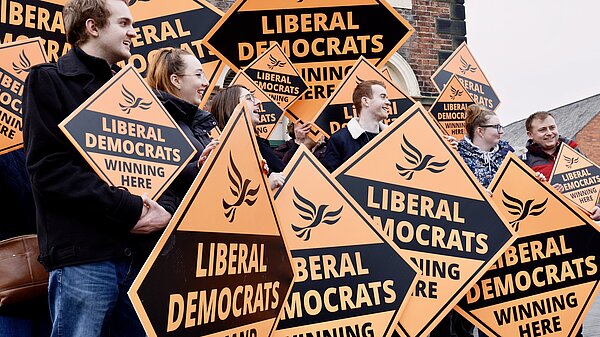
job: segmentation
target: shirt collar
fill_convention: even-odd
[[[359,124],[357,116],[348,121],[347,128],[353,139],[358,139],[362,134],[368,132]],[[379,122],[379,129],[377,133],[378,133],[384,130],[387,126],[387,125],[382,122]]]

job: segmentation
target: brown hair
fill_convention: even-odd
[[[525,122],[525,126],[527,131],[531,131],[531,127],[533,122],[533,120],[537,119],[542,120],[546,119],[548,117],[553,117],[554,119],[554,115],[552,113],[544,111],[539,111],[532,114],[527,118]]]
[[[475,129],[480,126],[485,124],[489,119],[491,117],[497,115],[491,111],[476,104],[470,104],[465,111],[465,129],[469,138],[473,140]]]
[[[69,0],[65,5],[62,12],[66,34],[67,42],[74,46],[78,46],[85,42],[90,38],[86,32],[86,21],[89,19],[93,19],[96,25],[100,30],[107,25],[110,13],[106,5],[106,0]],[[128,4],[130,0],[121,0],[127,4]]]
[[[232,85],[228,87],[223,89],[222,89],[215,94],[212,99],[210,105],[210,111],[213,115],[217,121],[218,127],[223,130],[235,108],[239,104],[240,100],[240,96],[243,89],[249,90],[247,88],[241,85]]]
[[[372,85],[379,85],[385,88],[385,84],[381,81],[377,80],[366,80],[368,81],[363,81],[359,83],[356,87],[353,92],[352,98],[354,106],[358,115],[360,115],[361,109],[361,101],[362,97],[373,98],[372,91]]]
[[[150,61],[147,73],[146,81],[150,87],[178,96],[177,89],[170,80],[170,76],[174,74],[181,75],[185,69],[185,63],[183,59],[183,55],[194,55],[190,52],[182,49],[170,47],[166,47],[158,50],[158,51]]]

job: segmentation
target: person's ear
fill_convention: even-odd
[[[532,133],[529,131],[527,131],[527,135],[529,139],[532,139]]]
[[[169,78],[170,81],[173,86],[179,90],[181,89],[181,84],[179,76],[178,76],[175,74],[171,74],[171,75]]]
[[[88,18],[85,23],[86,33],[89,35],[93,37],[98,37],[99,35],[99,29],[97,25],[96,24],[94,19]]]
[[[362,102],[364,106],[368,107],[369,105],[369,101],[368,97],[364,96],[361,99]]]

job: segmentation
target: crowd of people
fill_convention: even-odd
[[[257,127],[260,102],[246,87],[234,85],[221,89],[212,98],[209,112],[199,108],[208,84],[201,62],[192,53],[176,48],[158,49],[148,68],[146,80],[162,104],[197,150],[196,154],[156,202],[144,195],[136,196],[124,189],[110,186],[99,177],[57,126],[116,73],[116,63],[129,59],[132,39],[136,36],[133,26],[134,20],[125,0],[69,0],[64,7],[64,23],[68,42],[74,47],[56,63],[39,65],[32,68],[27,80],[23,96],[24,134],[24,149],[0,156],[0,185],[4,194],[11,196],[9,203],[2,203],[7,210],[0,239],[30,233],[38,233],[41,263],[49,272],[48,298],[21,306],[0,309],[0,336],[146,336],[126,292],[159,236],[167,225],[208,156],[219,144],[216,130],[223,130],[238,103],[245,103],[252,113],[252,124]],[[279,187],[286,180],[282,172],[299,145],[307,146],[329,171],[333,171],[383,130],[390,106],[385,83],[367,79],[356,86],[352,99],[358,116],[327,140],[314,141],[308,134],[312,124],[299,122],[289,126],[290,140],[275,150],[267,139],[256,137],[272,189]],[[502,138],[503,128],[497,114],[473,104],[466,111],[466,137],[459,142],[449,140],[484,187],[489,185],[505,156],[514,149]],[[523,160],[545,180],[553,167],[560,144],[564,143],[577,150],[576,142],[560,136],[552,113],[538,112],[527,118],[526,129],[529,139]],[[474,327],[455,313],[430,336],[472,336]],[[592,211],[591,218],[600,221],[600,209],[597,205]]]

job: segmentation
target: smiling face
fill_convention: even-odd
[[[133,19],[128,6],[123,0],[106,0],[106,7],[110,14],[107,20],[107,24],[102,28],[98,29],[97,34],[94,40],[89,42],[94,43],[94,49],[100,55],[95,55],[106,60],[109,64],[113,64],[123,60],[127,60],[131,55],[130,48],[131,44],[131,40],[137,36],[133,28]]]
[[[386,89],[380,85],[372,85],[371,88],[372,97],[363,97],[363,105],[361,113],[369,114],[373,116],[376,120],[381,121],[385,120],[388,116],[388,111],[391,106]]]
[[[186,54],[182,56],[182,58],[184,65],[184,69],[182,74],[174,74],[171,79],[174,85],[178,88],[177,95],[178,97],[191,103],[197,106],[201,103],[205,91],[209,83],[205,75],[201,62],[193,55]]]
[[[252,94],[248,89],[244,88],[240,88],[240,92],[239,101],[241,103],[246,103],[248,108],[251,108],[252,114],[251,113],[252,118],[252,122],[253,126],[257,126],[260,121],[260,117],[258,112],[260,111],[260,105],[261,101]]]
[[[559,133],[554,119],[552,116],[548,116],[542,119],[540,118],[535,118],[532,120],[530,130],[527,131],[527,135],[532,142],[538,144],[545,152],[550,153],[554,153],[557,147]]]

